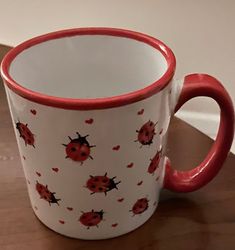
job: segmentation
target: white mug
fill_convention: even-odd
[[[36,216],[46,225],[53,230],[67,236],[82,239],[104,239],[118,236],[132,231],[147,221],[157,208],[161,188],[165,188],[178,192],[188,192],[196,190],[210,181],[220,169],[229,151],[233,139],[234,127],[234,112],[231,100],[224,88],[215,78],[204,74],[194,74],[186,76],[180,83],[173,79],[176,63],[173,52],[162,42],[150,36],[132,31],[109,28],[80,28],[55,32],[40,36],[27,41],[12,49],[2,61],[1,72],[5,85],[7,96],[28,188],[31,203]],[[221,123],[216,141],[205,160],[193,170],[184,172],[173,170],[168,159],[165,155],[167,132],[171,116],[188,100],[196,96],[207,96],[213,98],[221,108]]]

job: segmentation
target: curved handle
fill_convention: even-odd
[[[164,182],[164,188],[178,192],[189,192],[197,190],[212,180],[221,168],[229,152],[233,140],[234,132],[234,111],[232,102],[227,92],[219,81],[211,76],[204,74],[192,74],[185,77],[183,87],[179,97],[179,99],[175,109],[175,113],[186,102],[191,99],[198,96],[203,96],[210,97],[216,101],[220,108],[220,125],[216,139],[210,151],[202,163],[193,169],[188,171],[178,171],[171,168],[170,161],[167,161]]]

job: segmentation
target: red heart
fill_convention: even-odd
[[[118,146],[114,146],[112,149],[116,151],[118,151],[120,149],[120,145],[116,145]]]
[[[84,123],[91,124],[95,121],[91,118],[84,121],[86,122]]]
[[[131,163],[127,165],[127,168],[132,168],[134,164],[132,161]]]
[[[124,198],[120,198],[116,201],[121,202],[125,201],[124,200]]]
[[[42,174],[36,171],[36,173],[40,178],[41,175]]]
[[[30,112],[34,115],[36,115],[37,111],[35,109],[31,109]]]
[[[53,168],[51,169],[55,172],[58,172],[60,170],[57,168]]]
[[[137,183],[138,186],[142,185],[143,181],[141,181]]]
[[[163,128],[162,128],[159,133],[159,135],[161,135],[163,131]]]
[[[74,209],[71,207],[67,207],[68,210],[71,211]]]
[[[118,224],[119,223],[115,223],[110,226],[115,227],[118,225]]]
[[[144,113],[144,109],[140,109],[142,110],[138,111],[138,113],[136,114],[141,115]]]
[[[58,221],[62,224],[65,224],[65,221],[61,220]]]

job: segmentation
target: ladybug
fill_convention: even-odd
[[[94,176],[90,175],[90,180],[89,178],[86,184],[86,186],[92,193],[90,194],[99,193],[104,193],[105,195],[110,191],[113,189],[118,189],[117,186],[121,181],[115,183],[114,178],[115,180],[116,176],[112,178],[107,177],[107,173],[106,172],[104,176]]]
[[[95,147],[95,145],[91,146],[90,147],[89,143],[86,138],[90,135],[82,136],[77,132],[78,138],[72,139],[69,135],[68,137],[70,140],[71,141],[67,144],[63,144],[64,147],[65,145],[66,158],[69,158],[73,160],[74,161],[81,162],[81,166],[85,160],[87,160],[88,156],[90,159],[94,159],[93,158],[90,154],[90,148]]]
[[[155,127],[157,123],[155,123],[150,120],[144,124],[140,129],[141,130],[136,130],[136,131],[138,134],[136,141],[135,139],[136,143],[138,140],[141,144],[141,146],[145,145],[149,145],[152,144],[154,135],[156,134],[155,131]]]
[[[103,219],[103,214],[104,214],[103,210],[99,211],[94,211],[93,208],[91,212],[81,212],[84,213],[80,216],[79,220],[85,227],[86,225],[88,230],[89,228],[94,226],[98,227],[98,225]]]
[[[54,194],[56,193],[54,192],[50,192],[47,185],[45,187],[42,183],[41,185],[37,180],[36,187],[36,189],[40,196],[40,198],[45,200],[49,202],[49,205],[51,205],[51,203],[57,203],[55,204],[59,205],[58,201],[62,200],[60,199],[55,198]]]
[[[140,198],[142,199],[138,199],[130,211],[133,212],[133,216],[139,214],[141,214],[148,209],[148,204],[149,200],[148,202],[147,198]]]
[[[25,146],[30,145],[34,147],[35,149],[34,142],[35,142],[34,135],[30,130],[28,127],[28,124],[24,124],[20,122],[17,122],[16,124],[16,128],[19,132],[20,136],[24,141],[25,142]]]
[[[159,165],[162,153],[162,147],[161,150],[156,153],[153,159],[151,159],[151,162],[148,168],[148,173],[153,174],[154,174],[154,173],[158,167]]]

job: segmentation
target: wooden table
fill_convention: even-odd
[[[85,241],[67,238],[52,231],[41,224],[32,211],[27,192],[26,185],[22,169],[5,96],[2,84],[0,86],[0,171],[0,250],[44,250],[81,249],[88,250],[92,249],[99,250],[122,249],[135,250],[172,249],[177,250],[181,249],[192,250],[204,249],[235,250],[235,156],[231,153],[217,178],[208,185],[197,192],[185,194],[177,194],[163,190],[160,204],[156,212],[147,223],[133,232],[114,239],[99,241]],[[174,118],[171,124],[169,135],[168,153],[174,165],[179,169],[189,169],[199,163],[203,158],[213,142],[211,139],[179,119]],[[5,46],[0,46],[0,59],[9,48]]]

